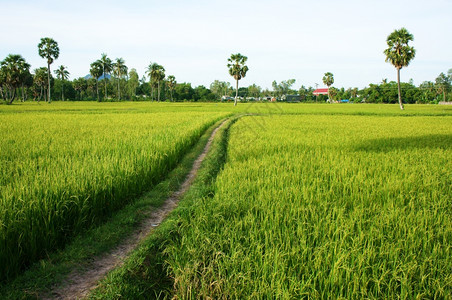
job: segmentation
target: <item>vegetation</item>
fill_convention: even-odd
[[[41,42],[38,45],[39,55],[47,61],[47,78],[48,88],[47,90],[48,94],[47,101],[51,103],[51,90],[50,77],[51,79],[50,65],[55,61],[53,60],[58,59],[59,55],[59,49],[58,44],[54,39],[47,37],[43,38],[41,38]]]
[[[238,81],[246,76],[246,74],[249,69],[245,64],[247,61],[247,57],[242,55],[239,53],[235,54],[232,54],[230,58],[228,58],[228,63],[227,67],[229,68],[229,73],[236,81],[236,94],[234,102],[234,106],[238,105],[237,104],[238,90]]]
[[[326,72],[328,73],[325,73],[323,78],[322,79],[323,83],[328,87],[328,98],[332,100],[330,92],[330,87],[334,82],[334,77],[332,73],[330,72]]]
[[[151,107],[142,107],[137,111],[128,111],[133,107],[115,106],[109,111],[107,106],[86,105],[79,110],[64,112],[65,107],[56,105],[54,110],[35,112],[36,105],[21,106],[19,114],[7,107],[1,108],[2,120],[0,127],[0,159],[2,167],[0,173],[0,264],[2,268],[0,280],[11,278],[31,263],[46,256],[47,252],[61,247],[76,234],[97,223],[158,181],[172,168],[176,165],[180,158],[208,127],[226,113],[174,111],[168,112],[154,112]],[[88,114],[90,107],[97,112]]]
[[[189,210],[178,212],[177,231],[162,251],[168,264],[169,277],[174,278],[175,298],[327,298],[331,295],[341,298],[445,298],[452,293],[451,274],[452,225],[450,153],[451,149],[450,115],[442,117],[411,116],[413,117],[337,115],[305,115],[244,117],[231,128],[227,162],[215,183],[211,198],[199,198]],[[272,125],[261,128],[262,123]],[[340,108],[342,115],[348,111]]]
[[[389,35],[387,39],[387,43],[388,47],[384,52],[386,56],[386,62],[390,62],[397,70],[398,98],[401,111],[404,109],[401,97],[400,78],[400,70],[404,67],[408,66],[411,61],[415,56],[416,51],[415,51],[414,47],[409,46],[408,43],[413,40],[413,35],[407,31],[404,27],[399,30],[396,30]]]

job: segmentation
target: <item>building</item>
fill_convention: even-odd
[[[321,88],[317,89],[313,91],[313,95],[317,96],[320,95],[328,95],[328,88]]]

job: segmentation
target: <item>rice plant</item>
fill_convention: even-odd
[[[224,112],[201,112],[178,109],[160,109],[158,105],[124,103],[101,106],[94,104],[63,104],[48,106],[30,104],[11,107],[2,107],[0,117],[0,164],[0,280],[11,278],[31,263],[43,257],[49,252],[61,247],[72,237],[90,226],[98,223],[159,181],[176,165],[183,154],[192,146],[207,127],[228,114]]]
[[[253,116],[244,117],[231,128],[227,162],[215,183],[214,196],[199,200],[192,209],[180,212],[178,233],[166,249],[169,276],[174,278],[175,296],[179,298],[269,299],[330,298],[360,299],[427,298],[448,298],[452,293],[452,120],[451,114],[428,116],[432,111],[424,108],[411,116],[348,113],[346,109],[333,114],[308,114]],[[293,109],[302,111],[302,105]]]

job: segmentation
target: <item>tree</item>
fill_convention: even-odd
[[[435,82],[438,89],[438,92],[443,94],[443,101],[446,101],[446,94],[450,87],[451,83],[451,76],[448,76],[443,73],[442,73],[436,78]]]
[[[323,78],[322,79],[323,83],[328,87],[328,98],[331,99],[330,91],[330,87],[334,82],[334,77],[332,73],[330,72],[326,72],[328,73],[325,73]]]
[[[129,96],[131,99],[135,97],[136,95],[136,90],[140,84],[139,79],[138,73],[137,73],[136,69],[132,68],[129,73],[129,79],[127,82]]]
[[[44,91],[44,96],[46,93],[45,88],[47,81],[47,68],[45,67],[40,67],[42,68],[35,69],[34,72],[33,82],[34,86],[34,99],[38,98],[38,102],[42,99],[43,95],[43,89]]]
[[[81,100],[81,92],[87,88],[87,80],[83,78],[78,78],[73,81],[74,89],[78,92],[79,96],[79,100]]]
[[[409,46],[408,43],[414,39],[412,34],[408,32],[406,28],[401,28],[400,30],[396,30],[390,34],[387,38],[387,42],[388,48],[383,51],[386,56],[385,61],[391,63],[397,70],[398,99],[400,108],[402,110],[404,109],[401,96],[400,77],[400,70],[404,67],[408,66],[410,62],[415,56],[416,51],[415,51],[414,47]]]
[[[167,84],[169,91],[170,89],[171,101],[173,101],[173,92],[175,87],[177,83],[175,77],[176,76],[170,75],[169,75],[167,79]]]
[[[149,75],[151,88],[151,97],[153,100],[153,84],[157,82],[158,92],[158,101],[160,101],[160,81],[164,79],[165,77],[165,71],[164,67],[156,63],[152,63],[148,66],[147,73]]]
[[[107,77],[106,75],[111,73],[113,67],[111,59],[107,57],[107,54],[103,53],[102,52],[100,61],[99,62],[102,66],[102,71],[104,83],[105,91],[105,98],[107,98],[108,97],[107,92]]]
[[[62,101],[64,101],[64,81],[68,79],[70,74],[67,70],[65,66],[61,65],[58,69],[53,72],[58,76],[56,77],[62,81]]]
[[[236,81],[236,94],[234,102],[234,106],[238,105],[237,104],[238,90],[238,81],[245,77],[247,72],[249,69],[245,64],[247,60],[247,57],[242,55],[239,53],[236,54],[232,54],[230,58],[228,58],[228,62],[227,66],[229,69],[229,73]]]
[[[28,75],[30,75],[29,70],[30,66],[21,55],[15,54],[9,54],[0,64],[1,82],[5,89],[5,98],[10,105],[16,97],[16,89],[24,85]]]
[[[117,58],[114,64],[113,65],[113,71],[118,80],[118,97],[119,101],[121,99],[120,90],[120,81],[123,75],[127,75],[128,68],[127,67],[125,64],[124,60],[121,58]]]
[[[57,42],[51,38],[47,37],[43,38],[41,38],[41,42],[38,45],[39,55],[43,58],[47,59],[47,63],[48,67],[47,66],[48,90],[48,98],[49,104],[51,101],[51,97],[50,76],[50,66],[53,62],[53,61],[59,57],[59,48]]]
[[[276,96],[280,97],[289,93],[290,93],[292,87],[296,80],[294,79],[290,79],[286,81],[281,81],[281,83],[279,84],[275,81],[273,81],[272,85],[275,95]]]
[[[230,84],[231,83],[222,81],[216,80],[210,85],[210,89],[218,98],[222,98],[220,97],[225,96],[225,98],[228,94],[228,91],[230,87]]]
[[[96,88],[97,100],[100,101],[99,94],[98,85],[99,77],[102,76],[103,72],[103,67],[101,61],[97,60],[91,64],[90,73],[92,76],[96,81]]]
[[[259,96],[261,92],[261,87],[256,85],[257,84],[253,84],[248,87],[248,92],[250,96],[255,98],[255,99],[259,98]]]

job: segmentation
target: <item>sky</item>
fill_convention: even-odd
[[[385,62],[386,37],[395,30],[404,27],[415,36],[411,44],[416,50],[416,56],[409,66],[401,70],[401,81],[408,82],[411,78],[416,85],[426,81],[434,81],[439,74],[452,68],[452,0],[407,1],[391,0],[320,0],[316,1],[294,0],[231,0],[227,1],[211,0],[119,0],[66,1],[62,0],[0,0],[0,61],[10,54],[20,54],[35,68],[46,66],[46,61],[39,56],[37,47],[42,37],[51,37],[57,41],[60,49],[60,56],[51,66],[52,71],[61,65],[66,66],[72,79],[87,75],[91,64],[105,53],[113,60],[120,57],[124,59],[129,69],[135,68],[141,78],[152,61],[164,66],[167,75],[175,75],[177,82],[190,82],[193,87],[200,85],[208,87],[215,80],[228,81],[234,86],[234,81],[227,71],[227,58],[234,53],[240,53],[248,57],[249,72],[240,82],[240,87],[254,84],[271,89],[273,81],[296,79],[293,89],[302,86],[323,87],[322,78],[325,72],[334,73],[335,87],[355,87],[362,88],[372,83],[380,83],[383,79],[396,80],[396,69],[390,64]]]

